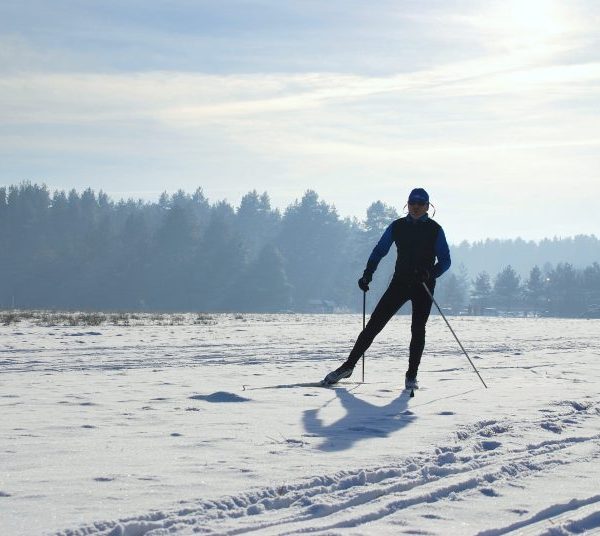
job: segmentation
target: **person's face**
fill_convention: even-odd
[[[408,209],[409,213],[413,218],[417,219],[421,217],[426,214],[429,208],[429,203],[416,202],[410,203],[409,201],[408,205]]]

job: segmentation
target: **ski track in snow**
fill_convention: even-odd
[[[7,536],[40,533],[62,536],[164,536],[168,534],[463,534],[485,536],[508,534],[544,534],[550,536],[600,531],[600,342],[600,322],[545,319],[452,319],[453,326],[491,389],[484,390],[440,318],[431,318],[420,377],[423,387],[412,400],[401,389],[411,319],[396,316],[368,352],[367,384],[360,383],[359,372],[336,388],[318,388],[315,383],[347,354],[361,321],[358,315],[215,315],[215,326],[104,326],[93,329],[23,325],[1,327],[5,345],[0,350],[0,456],[0,521],[14,507],[37,523],[9,517]],[[61,512],[56,524],[51,517],[55,508]]]
[[[128,519],[103,522],[57,533],[61,536],[105,535],[110,536],[158,536],[186,530],[207,534],[240,534],[256,532],[262,534],[335,534],[344,529],[363,526],[423,505],[445,501],[468,500],[470,495],[497,496],[506,485],[518,485],[556,467],[585,462],[598,463],[600,456],[600,433],[552,438],[518,447],[511,447],[515,440],[552,422],[557,429],[564,430],[582,425],[600,430],[600,400],[581,402],[565,400],[559,405],[559,409],[534,421],[496,420],[482,420],[460,429],[456,434],[457,440],[416,457],[407,458],[394,465],[349,470],[329,475],[319,475],[302,481],[199,503],[179,510],[155,512]],[[495,536],[505,534],[569,534],[573,531],[600,528],[600,493],[585,498],[552,505],[519,522],[478,532],[478,536]],[[543,532],[550,521],[554,527]]]

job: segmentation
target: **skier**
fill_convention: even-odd
[[[323,384],[332,385],[343,379],[351,376],[354,368],[361,355],[368,349],[376,336],[393,316],[409,299],[412,303],[411,340],[409,350],[409,363],[405,378],[405,389],[418,389],[417,373],[425,343],[425,326],[430,313],[432,302],[422,284],[423,281],[433,294],[436,278],[440,277],[450,266],[451,262],[448,244],[442,227],[428,216],[429,194],[422,188],[415,188],[410,193],[408,200],[408,215],[392,222],[385,231],[369,257],[366,268],[358,283],[361,290],[368,291],[372,277],[381,259],[388,253],[393,242],[397,246],[397,257],[394,274],[390,284],[375,308],[364,330],[360,333],[348,358],[339,368],[329,373],[323,380]]]

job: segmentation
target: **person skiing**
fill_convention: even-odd
[[[405,378],[405,389],[418,389],[417,374],[425,343],[425,328],[433,302],[422,285],[423,281],[433,295],[436,279],[442,275],[451,265],[450,253],[445,234],[441,226],[428,216],[429,194],[422,188],[415,188],[410,193],[408,199],[408,215],[392,222],[385,231],[369,257],[366,268],[358,283],[361,290],[367,292],[374,273],[381,259],[388,253],[393,242],[397,246],[397,257],[394,273],[389,286],[377,304],[364,330],[360,333],[348,358],[341,366],[327,375],[322,384],[332,385],[343,379],[351,376],[354,368],[360,357],[369,347],[377,335],[398,310],[410,299],[412,306],[411,339],[409,349],[409,363]]]

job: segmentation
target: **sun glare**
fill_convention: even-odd
[[[500,3],[490,13],[486,14],[485,26],[493,32],[499,40],[501,46],[512,49],[518,48],[539,49],[550,48],[558,44],[562,36],[572,29],[572,19],[566,9],[566,4],[550,0],[511,0]]]

